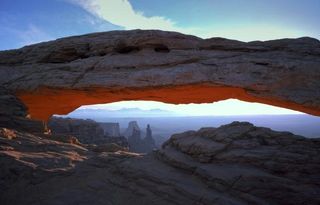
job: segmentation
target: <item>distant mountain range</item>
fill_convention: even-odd
[[[182,116],[172,111],[157,109],[144,110],[137,108],[123,108],[118,110],[96,109],[79,109],[72,112],[65,116],[70,117],[78,118],[87,119],[85,118],[95,119],[100,120],[98,119],[113,118],[117,118],[148,117],[163,117]]]

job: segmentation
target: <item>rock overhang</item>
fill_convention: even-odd
[[[285,39],[261,42],[251,42],[247,43],[220,38],[202,39],[196,37],[173,32],[135,30],[131,31],[116,31],[65,38],[29,46],[20,49],[0,52],[0,80],[1,86],[13,91],[27,106],[32,117],[45,120],[53,114],[65,114],[82,105],[113,102],[124,100],[152,100],[170,103],[205,103],[234,98],[245,101],[263,103],[292,109],[315,115],[320,115],[320,41],[311,38]]]

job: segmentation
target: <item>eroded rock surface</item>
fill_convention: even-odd
[[[40,137],[32,134],[1,128],[0,133],[0,183],[1,187],[0,196],[1,204],[33,204],[37,205],[56,204],[118,204],[122,205],[131,204],[204,204],[306,204],[315,205],[320,203],[320,139],[309,139],[286,132],[278,132],[265,128],[256,127],[249,123],[241,122],[235,122],[218,128],[203,128],[197,131],[190,131],[174,135],[164,144],[163,148],[148,155],[142,155],[128,152],[114,145],[101,146],[100,148],[59,142],[47,136]]]
[[[32,117],[39,119],[47,120],[52,114],[66,114],[84,104],[92,104],[112,102],[124,100],[154,100],[173,103],[201,103],[210,102],[232,98],[237,98],[241,100],[259,102],[293,109],[320,116],[320,41],[311,38],[285,39],[262,42],[258,41],[246,43],[222,38],[201,39],[196,37],[173,32],[134,30],[132,31],[115,31],[71,37],[24,47],[20,49],[0,52],[0,85],[15,92],[27,106]]]
[[[204,181],[211,188],[232,194],[240,197],[251,203],[264,204],[316,204],[320,202],[320,180],[319,176],[320,166],[320,139],[307,139],[303,137],[294,135],[288,132],[275,132],[268,128],[264,128],[256,127],[249,123],[239,122],[235,122],[218,128],[203,128],[198,131],[191,131],[174,135],[163,145],[163,149],[159,151],[159,155],[160,159],[175,167],[188,171]]]

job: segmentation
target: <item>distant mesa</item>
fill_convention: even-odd
[[[119,123],[103,123],[101,124],[89,119],[86,120],[80,119],[69,118],[51,117],[48,123],[48,127],[54,135],[55,134],[66,135],[70,135],[76,137],[81,143],[88,144],[98,144],[115,143],[119,145],[119,146],[128,147],[128,143],[126,138],[120,136]]]
[[[141,131],[137,122],[138,121],[133,121],[129,122],[128,127],[125,131],[123,136],[121,136],[119,123],[99,123],[89,119],[85,120],[81,119],[70,118],[52,117],[48,123],[48,127],[53,135],[61,135],[74,136],[80,143],[87,144],[96,144],[96,145],[112,143],[118,144],[120,146],[124,147],[128,147],[129,151],[140,153],[147,153],[151,151],[156,148],[155,140],[152,135],[152,131],[150,125],[147,125],[146,132],[146,136],[142,138],[141,135]]]
[[[100,127],[102,127],[104,131],[104,134],[108,136],[110,136],[119,137],[120,135],[120,127],[119,123],[105,122],[99,122]]]

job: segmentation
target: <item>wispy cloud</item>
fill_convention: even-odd
[[[0,50],[11,49],[21,47],[23,46],[41,42],[51,40],[55,38],[53,37],[40,27],[36,25],[33,23],[21,24],[17,18],[16,16],[7,12],[0,11],[0,31],[1,29],[0,35],[0,39],[3,39],[1,46],[0,45]]]
[[[216,36],[235,39],[244,41],[261,40],[267,40],[288,37],[299,37],[307,35],[306,33],[292,29],[284,28],[280,26],[264,24],[241,26],[236,27],[232,26],[232,28],[228,27],[210,27],[210,26],[203,28],[179,27],[173,20],[163,16],[145,16],[143,12],[134,10],[129,0],[68,0],[79,5],[89,12],[115,25],[122,27],[127,30],[132,29],[158,29],[171,31],[175,31],[198,36],[203,38],[216,37]]]
[[[21,40],[21,44],[23,45],[27,45],[41,42],[51,40],[54,38],[52,37],[44,31],[38,27],[32,24],[29,24],[26,30],[15,30],[15,32]]]
[[[165,17],[159,16],[146,17],[143,13],[139,11],[135,11],[132,6],[128,0],[70,0],[73,2],[81,6],[88,11],[111,23],[122,27],[125,29],[134,29],[138,28],[143,29],[155,29],[172,30],[176,30],[178,29],[173,21]]]
[[[16,45],[17,47],[21,47],[23,46],[41,42],[46,41],[53,40],[54,38],[40,28],[33,24],[29,24],[26,28],[18,28],[11,26],[7,25],[2,27],[3,32],[7,33],[7,35],[10,35],[15,38],[17,42]]]

